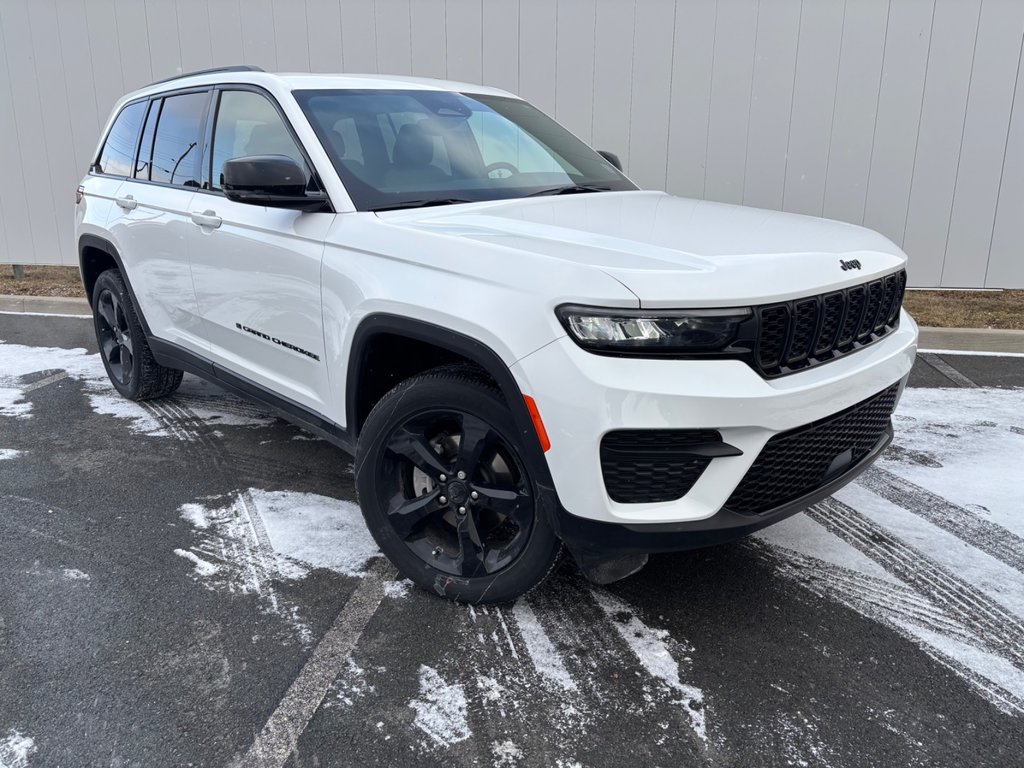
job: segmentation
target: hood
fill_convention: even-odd
[[[856,225],[795,214],[676,197],[660,192],[629,191],[531,198],[391,212],[379,216],[388,224],[501,246],[600,269],[632,291],[645,307],[717,306],[762,303],[795,298],[860,283],[895,270],[907,261],[902,251],[884,236]]]

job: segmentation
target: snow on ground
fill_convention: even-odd
[[[0,768],[27,768],[30,764],[29,759],[36,751],[35,743],[32,738],[12,729],[4,737],[0,737]]]
[[[568,691],[575,691],[578,687],[566,668],[552,642],[543,629],[528,602],[524,600],[518,600],[513,607],[512,612],[533,664],[539,675]]]
[[[82,383],[92,409],[96,413],[126,420],[131,430],[137,433],[158,437],[175,436],[185,438],[188,432],[168,429],[167,416],[186,416],[207,424],[242,426],[263,426],[273,422],[274,418],[256,407],[231,396],[213,385],[193,377],[187,377],[173,398],[143,405],[122,398],[111,385],[100,357],[81,348],[69,349],[0,343],[0,416],[27,418],[32,417],[32,403],[26,400],[26,388],[32,383],[22,378],[43,372],[63,372]]]
[[[1024,447],[1024,390],[969,389],[907,389],[894,418],[895,441],[881,460],[851,485],[807,512],[756,534],[778,558],[780,573],[885,625],[910,640],[972,685],[976,691],[1006,713],[1024,714],[1024,500],[1019,488]]]
[[[296,605],[280,592],[279,581],[304,578],[313,568],[327,568],[349,576],[361,576],[367,563],[379,553],[356,504],[314,494],[250,489],[240,493],[183,505],[180,510],[181,517],[195,528],[195,541],[189,549],[175,549],[174,553],[192,563],[194,576],[210,589],[259,596],[265,609],[284,618],[304,642],[313,639],[300,616]]]
[[[397,599],[408,597],[410,590],[414,585],[409,579],[401,579],[399,580],[391,580],[385,581],[383,587],[385,596]]]
[[[594,597],[617,631],[650,676],[658,680],[679,697],[680,703],[689,719],[693,730],[701,740],[707,741],[707,733],[703,691],[696,687],[682,682],[680,678],[679,663],[670,651],[669,646],[676,643],[667,630],[651,629],[638,617],[629,605],[603,590],[594,590]],[[684,652],[675,654],[684,657]]]
[[[409,705],[415,712],[414,725],[425,733],[439,745],[448,746],[467,739],[472,735],[467,719],[467,702],[463,685],[447,683],[435,669],[426,665],[420,665],[420,697],[412,700]]]

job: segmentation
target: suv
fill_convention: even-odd
[[[564,543],[588,577],[603,584],[636,571],[652,552],[692,548],[739,537],[791,515],[847,484],[876,458],[892,437],[891,417],[915,357],[917,327],[901,309],[907,257],[882,235],[845,223],[641,191],[622,173],[615,155],[594,151],[531,105],[497,88],[413,78],[266,73],[250,66],[188,74],[141,89],[118,101],[77,197],[76,230],[83,282],[92,305],[101,355],[114,388],[131,400],[172,394],[186,370],[249,397],[355,455],[357,489],[365,521],[382,550],[408,579],[447,598],[473,602],[507,601],[538,585],[553,568]]]

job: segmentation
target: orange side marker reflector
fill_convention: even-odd
[[[543,452],[547,452],[550,448],[551,444],[534,399],[528,395],[523,395],[524,400],[532,421]]]

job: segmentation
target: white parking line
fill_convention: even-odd
[[[384,597],[384,582],[396,578],[396,573],[391,565],[381,560],[370,567],[331,627],[323,637],[245,755],[236,765],[248,768],[282,768],[288,760],[304,730],[323,701],[332,683],[345,668],[346,661]]]
[[[965,375],[938,356],[931,353],[919,353],[919,357],[936,370],[958,385],[965,388],[976,388],[979,386]]]

